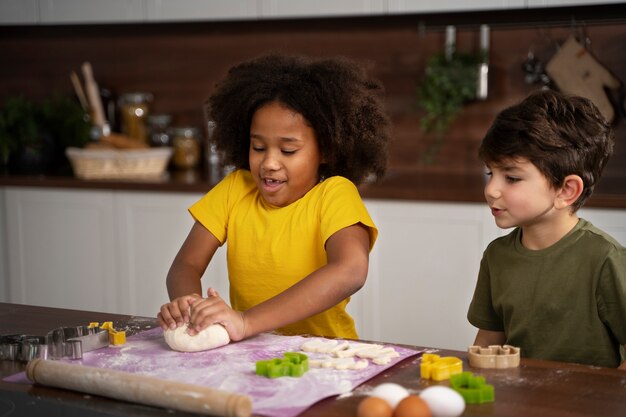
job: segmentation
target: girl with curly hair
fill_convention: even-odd
[[[207,113],[216,125],[211,139],[223,157],[223,162],[236,168],[188,210],[196,221],[173,262],[167,277],[167,287],[171,301],[160,308],[159,321],[163,329],[174,329],[188,323],[188,333],[193,335],[215,323],[223,324],[233,342],[270,330],[285,334],[308,334],[332,337],[357,338],[354,321],[345,310],[351,296],[364,285],[368,272],[369,254],[379,234],[361,199],[356,184],[382,177],[386,168],[389,123],[379,96],[383,88],[355,63],[344,58],[316,59],[306,57],[271,54],[234,66],[207,102]],[[227,258],[230,286],[230,307],[211,287],[206,298],[202,298],[201,277],[217,249],[228,241]]]

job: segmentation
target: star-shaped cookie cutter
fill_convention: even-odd
[[[265,376],[271,378],[275,378],[284,376],[299,377],[309,370],[308,356],[306,354],[295,352],[285,352],[282,358],[275,358],[267,360],[256,361],[256,375]]]
[[[470,372],[464,372],[450,376],[450,386],[462,396],[467,404],[480,404],[488,402],[493,402],[495,398],[494,385],[486,384],[484,376],[475,376]]]

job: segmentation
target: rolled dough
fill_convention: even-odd
[[[164,336],[165,340],[169,347],[174,350],[184,352],[195,352],[213,349],[228,344],[230,341],[229,335],[223,326],[218,324],[212,325],[201,331],[197,334],[192,336],[187,333],[188,325],[184,325],[173,330],[164,330]]]

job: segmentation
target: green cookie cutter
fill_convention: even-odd
[[[470,372],[464,372],[450,376],[450,386],[462,396],[467,404],[480,404],[488,402],[493,402],[495,398],[494,385],[486,384],[484,376],[475,376]]]
[[[284,376],[299,377],[309,370],[308,356],[305,354],[294,352],[285,352],[283,358],[275,358],[267,360],[256,361],[256,375],[265,376],[269,378],[275,378]]]

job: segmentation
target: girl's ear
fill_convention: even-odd
[[[555,201],[555,208],[562,209],[571,206],[578,198],[582,194],[584,187],[584,183],[581,177],[577,175],[569,175],[565,177],[562,185],[557,194]]]

